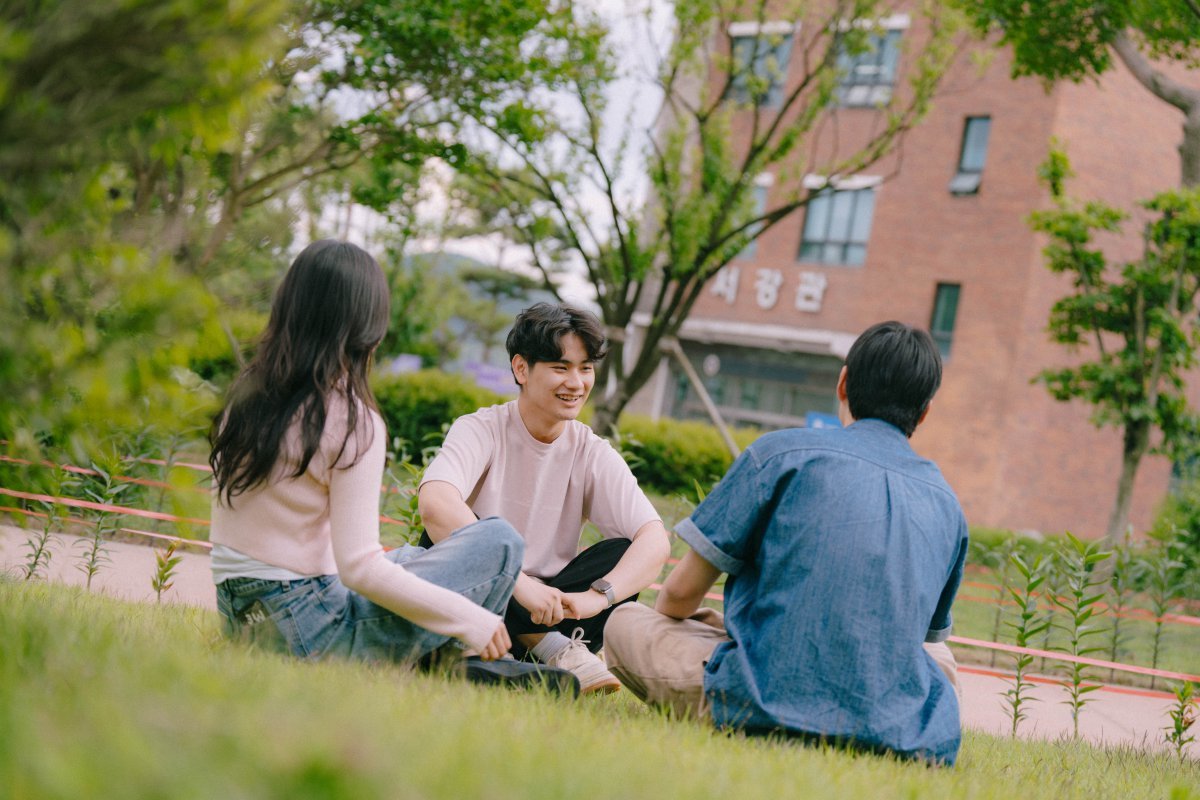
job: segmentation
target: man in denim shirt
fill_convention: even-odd
[[[610,670],[642,700],[687,714],[710,715],[717,726],[821,741],[952,765],[959,750],[961,731],[954,659],[943,641],[950,635],[952,603],[960,581],[967,548],[967,526],[959,503],[935,464],[916,455],[907,440],[925,417],[943,372],[938,350],[927,333],[893,321],[868,328],[851,347],[836,388],[843,429],[788,429],[764,435],[743,454],[703,503],[675,529],[691,548],[665,582],[654,609],[630,603],[614,611],[604,631]],[[724,616],[699,604],[721,573],[727,573]]]

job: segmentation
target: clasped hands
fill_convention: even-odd
[[[554,626],[566,618],[577,619],[584,619],[596,616],[608,607],[607,598],[599,592],[588,590],[581,592],[567,593],[546,585],[537,579],[522,573],[519,577],[514,588],[514,599],[530,612],[531,620],[537,625]]]

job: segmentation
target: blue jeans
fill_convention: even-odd
[[[312,660],[332,656],[403,662],[416,661],[446,643],[450,637],[426,630],[345,587],[336,575],[328,575],[289,581],[242,578],[230,578],[217,585],[217,603],[229,635]],[[386,557],[423,579],[456,592],[491,611],[502,615],[509,601],[523,559],[524,541],[508,523],[494,516],[466,526],[430,549],[407,545],[387,553]]]

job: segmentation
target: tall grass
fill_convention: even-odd
[[[538,694],[489,690],[393,667],[342,663],[303,664],[223,641],[213,613],[179,606],[130,605],[63,586],[0,582],[0,797],[11,798],[498,798],[722,798],[840,797],[1071,798],[1200,798],[1200,766],[1165,755],[1099,750],[1082,743],[1015,742],[968,732],[957,769],[934,769],[884,758],[722,735],[699,723],[676,723],[646,709],[624,694],[569,702]]]

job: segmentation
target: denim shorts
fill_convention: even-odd
[[[230,578],[217,585],[217,603],[228,635],[269,649],[311,659],[334,656],[403,662],[416,661],[449,641],[448,636],[430,631],[348,589],[335,574],[286,581],[241,577]],[[497,517],[470,524],[430,549],[407,545],[387,553],[385,557],[424,579],[462,595],[493,612],[503,615],[523,559],[523,540],[510,525]]]

